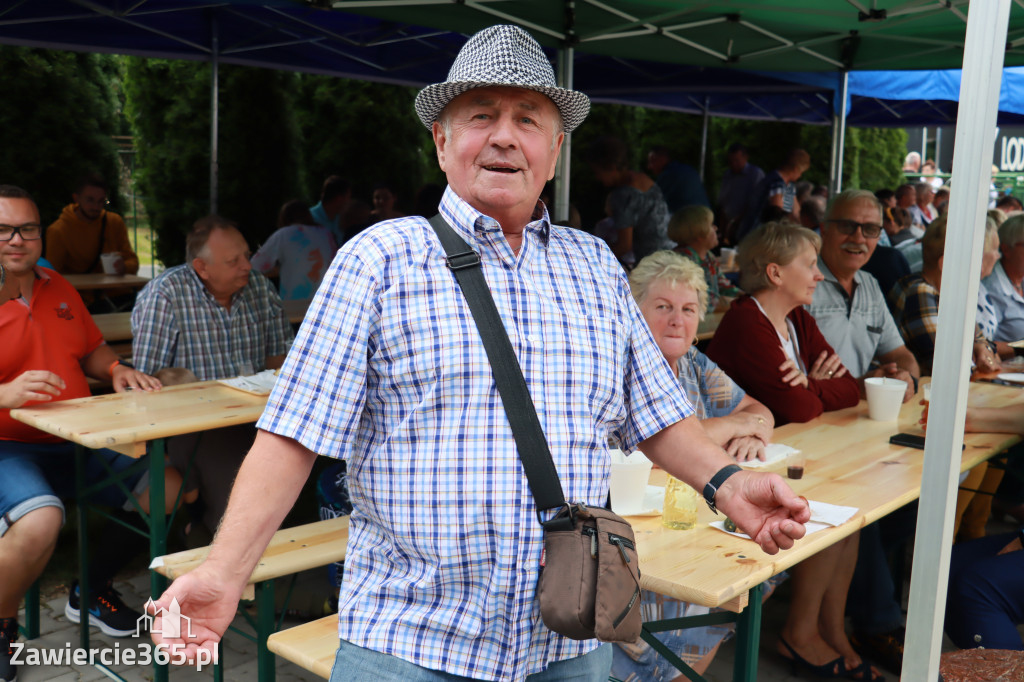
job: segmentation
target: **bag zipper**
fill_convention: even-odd
[[[598,551],[598,540],[597,536],[598,534],[596,528],[588,526],[584,526],[581,532],[585,535],[589,536],[591,541],[591,555],[596,560]]]
[[[612,622],[613,629],[617,628],[632,609],[640,593],[639,587],[635,587],[633,594],[628,604],[621,614]]]
[[[625,547],[635,551],[635,546],[631,541],[624,537],[610,533],[608,535],[610,543],[617,546],[622,556],[625,563],[629,564],[630,560],[625,551]]]

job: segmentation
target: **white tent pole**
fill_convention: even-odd
[[[844,154],[848,91],[848,71],[842,71],[839,95],[840,105],[839,114],[833,114],[833,125],[829,181],[830,197],[842,192],[843,158]]]
[[[210,129],[211,133],[210,146],[210,214],[216,214],[218,210],[218,175],[219,171],[218,144],[219,135],[218,131],[219,111],[219,34],[215,16],[211,15],[211,124]]]
[[[995,127],[1009,11],[1011,0],[993,0],[971,4],[966,34],[958,116],[954,144],[957,180],[952,187],[945,254],[957,254],[944,260],[937,331],[933,385],[918,514],[902,680],[935,681],[938,676],[956,494],[960,464],[984,230],[990,176],[992,133]]]
[[[561,152],[556,166],[554,192],[554,223],[564,225],[568,224],[570,200],[571,146],[572,135],[566,133]],[[573,83],[574,49],[565,42],[558,51],[556,76],[560,87],[572,89]],[[571,16],[575,3],[571,0],[567,0],[566,5],[567,15]],[[572,26],[567,28],[567,34],[572,35]]]
[[[700,157],[699,176],[703,184],[705,178],[705,172],[709,125],[710,111],[710,98],[705,96],[703,104],[704,113],[702,127],[702,133]]]
[[[926,124],[922,129],[921,154],[921,158],[922,164],[927,157],[927,150],[928,128]]]

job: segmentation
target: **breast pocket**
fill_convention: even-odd
[[[620,323],[610,318],[592,317],[578,317],[573,319],[565,318],[547,336],[545,344],[545,384],[549,407],[554,399],[565,398],[567,411],[580,411],[584,414],[602,421],[610,419],[620,411],[623,399],[624,365],[626,335]]]

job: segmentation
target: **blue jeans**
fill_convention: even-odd
[[[73,498],[75,469],[74,446],[70,443],[31,443],[0,440],[0,538],[20,518],[31,512],[46,506],[53,506],[65,511],[61,500]],[[110,450],[101,450],[88,457],[85,471],[86,485],[100,480],[108,474],[96,457],[104,458],[115,472],[119,472],[138,461]],[[91,503],[117,507],[122,506],[127,498],[118,486],[111,484],[89,497]],[[146,472],[140,471],[124,479],[125,486],[137,495],[148,483]]]
[[[959,648],[985,647],[989,649],[1022,650],[1024,645],[1016,625],[1024,623],[1024,551],[1013,551],[999,556],[999,551],[1017,537],[1017,533],[990,536],[955,545],[952,552],[946,610],[945,630]]]
[[[424,668],[394,656],[362,648],[341,638],[329,682],[348,682],[352,680],[374,680],[378,682],[472,682],[470,678]],[[585,655],[552,663],[546,670],[527,676],[527,682],[607,682],[612,662],[612,644],[604,644],[595,650]]]

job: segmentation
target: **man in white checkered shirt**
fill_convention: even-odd
[[[424,217],[383,222],[362,232],[340,250],[316,297],[258,426],[261,430],[236,482],[227,514],[206,563],[170,586],[157,605],[176,597],[198,634],[187,646],[212,648],[231,619],[247,577],[300,489],[317,454],[347,459],[353,512],[339,611],[340,642],[331,680],[605,680],[611,664],[611,648],[596,641],[574,641],[551,632],[542,623],[535,594],[544,535],[481,340],[437,238]],[[472,37],[457,57],[447,81],[421,90],[415,108],[432,131],[440,164],[449,181],[439,212],[475,250],[524,374],[567,499],[601,507],[608,496],[609,437],[630,451],[639,445],[654,462],[700,490],[711,480],[719,484],[715,503],[772,554],[802,536],[810,512],[777,475],[735,471],[728,456],[706,437],[631,298],[627,282],[609,249],[589,234],[552,225],[537,198],[553,172],[565,133],[578,126],[590,108],[586,95],[556,87],[552,68],[537,43],[518,27],[497,25]]]

